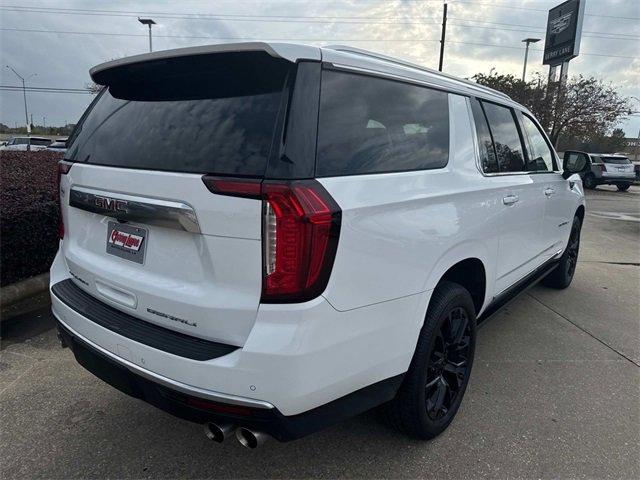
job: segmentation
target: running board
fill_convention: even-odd
[[[489,306],[487,307],[477,320],[478,325],[483,323],[503,308],[513,301],[530,288],[534,286],[557,267],[559,259],[555,258],[551,258],[535,270],[518,282],[513,285],[493,299]]]

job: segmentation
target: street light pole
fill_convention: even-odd
[[[38,75],[34,73],[28,76],[26,79],[20,75],[17,71],[7,64],[6,67],[13,71],[16,76],[22,81],[23,93],[24,106],[25,114],[25,122],[27,129],[27,133],[30,133],[31,130],[29,122],[29,118],[27,105],[26,92],[26,80],[32,77]]]
[[[521,41],[524,43],[526,43],[526,47],[525,51],[524,62],[522,78],[522,81],[525,82],[526,80],[526,73],[529,47],[530,43],[535,43],[541,40],[542,39],[534,38],[527,38]]]
[[[142,24],[148,26],[149,38],[149,51],[152,52],[152,25],[155,25],[156,23],[155,21],[149,18],[142,18],[138,17],[138,21]]]

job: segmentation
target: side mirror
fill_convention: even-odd
[[[582,172],[586,169],[587,163],[585,156],[583,154],[579,155],[569,155],[565,154],[563,161],[563,169],[562,178],[567,179],[574,174],[578,174]]]

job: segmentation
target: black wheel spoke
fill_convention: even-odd
[[[464,308],[454,307],[442,321],[433,341],[428,367],[425,389],[426,407],[428,415],[434,420],[438,420],[447,414],[452,408],[461,390],[469,370],[468,356],[471,345],[471,336],[469,316]]]

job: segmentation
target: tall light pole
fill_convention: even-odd
[[[156,23],[155,21],[149,18],[142,18],[138,17],[138,21],[142,24],[148,26],[149,36],[149,51],[152,52],[152,25],[155,25]]]
[[[536,38],[527,38],[521,41],[526,44],[526,46],[524,60],[523,72],[522,77],[522,81],[525,82],[526,80],[526,74],[528,55],[529,47],[530,43],[536,43],[542,39]]]
[[[10,66],[6,64],[6,68],[11,70],[21,79],[23,88],[23,94],[25,114],[25,121],[27,129],[27,133],[31,132],[28,113],[26,95],[26,87],[25,82],[30,78],[38,74],[32,74],[25,78],[20,75],[17,71]]]

